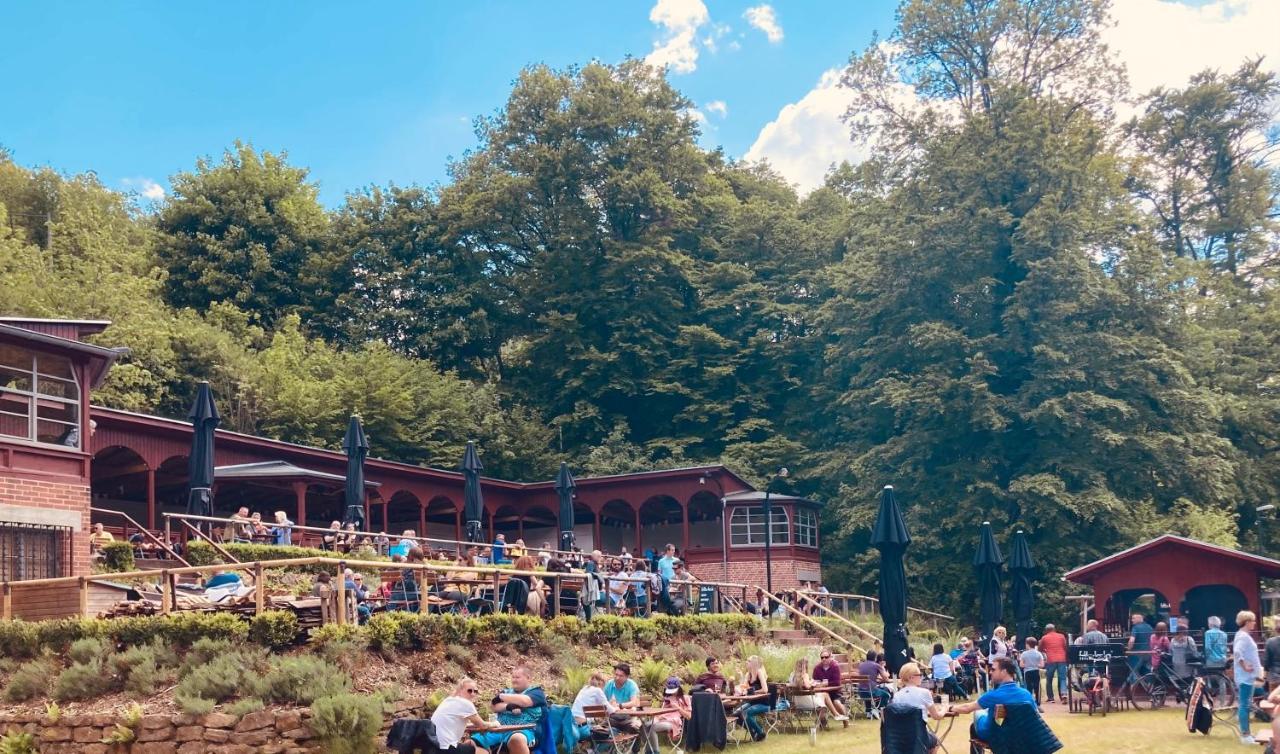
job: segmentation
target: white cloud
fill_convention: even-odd
[[[1236,69],[1246,57],[1267,56],[1263,64],[1270,70],[1280,72],[1280,3],[1275,0],[1217,0],[1195,5],[1169,0],[1117,0],[1111,10],[1115,25],[1104,33],[1106,40],[1127,68],[1133,93],[1140,95],[1157,86],[1184,86],[1191,76],[1206,68],[1217,68],[1226,72]]]
[[[708,34],[702,38],[701,42],[706,49],[713,54],[719,52],[719,43],[721,39],[732,32],[732,27],[726,24],[718,23],[712,23]]]
[[[1105,40],[1128,69],[1132,92],[1142,94],[1157,86],[1184,87],[1191,76],[1208,67],[1232,71],[1248,57],[1265,56],[1265,68],[1280,73],[1280,0],[1213,0],[1195,5],[1175,0],[1116,0],[1112,12],[1114,25],[1105,31]],[[828,168],[842,160],[858,162],[869,154],[870,144],[854,144],[841,118],[852,101],[851,93],[838,87],[840,68],[826,71],[816,86],[796,102],[785,105],[774,120],[764,126],[744,157],[750,160],[768,159],[775,169],[805,191],[820,185]]]
[[[722,118],[726,117],[728,111],[727,104],[722,100],[713,100],[705,104],[704,107],[707,112],[715,114]]]
[[[805,191],[820,186],[829,167],[842,161],[859,162],[868,156],[868,146],[853,143],[841,117],[852,102],[851,91],[839,87],[841,69],[833,68],[824,73],[816,86],[797,102],[784,106],[775,119],[764,126],[744,157],[749,161],[767,159],[775,170]]]
[[[155,181],[151,179],[143,177],[136,178],[125,178],[120,181],[121,185],[128,191],[134,192],[146,199],[153,202],[163,200],[167,194],[166,189]]]
[[[784,31],[778,22],[774,8],[767,3],[749,8],[744,12],[743,16],[751,26],[763,32],[772,44],[780,43],[784,37]]]
[[[685,74],[696,70],[699,51],[697,36],[699,28],[710,21],[709,14],[703,0],[658,0],[649,14],[650,21],[663,29],[663,39],[655,44],[653,50],[645,59],[648,64],[667,68],[674,73]]]

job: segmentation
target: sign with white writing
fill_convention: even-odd
[[[1069,653],[1069,662],[1073,664],[1100,663],[1109,663],[1118,659],[1124,659],[1126,655],[1126,645],[1122,643],[1107,643],[1103,644],[1081,645],[1072,645],[1068,647]]]

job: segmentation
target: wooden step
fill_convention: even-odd
[[[143,571],[160,570],[184,567],[182,563],[176,560],[168,559],[139,558],[134,561],[135,569]]]
[[[799,639],[811,638],[807,632],[803,630],[793,629],[770,628],[769,633],[770,637],[776,640],[783,641]]]

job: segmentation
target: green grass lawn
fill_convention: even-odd
[[[1064,744],[1063,753],[1075,754],[1211,754],[1218,752],[1252,752],[1260,754],[1262,747],[1245,747],[1238,742],[1232,728],[1216,725],[1209,736],[1187,734],[1181,710],[1129,711],[1111,714],[1106,717],[1081,715],[1053,714],[1047,720]],[[878,722],[858,719],[847,730],[836,728],[819,733],[817,748],[811,747],[807,735],[772,735],[763,744],[743,744],[743,754],[810,754],[816,750],[838,751],[842,754],[880,754]],[[944,742],[951,754],[967,754],[968,718],[960,718]]]

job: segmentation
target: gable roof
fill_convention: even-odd
[[[1170,547],[1193,550],[1228,559],[1239,565],[1248,566],[1257,571],[1259,577],[1280,578],[1280,560],[1273,559],[1171,534],[1166,534],[1072,570],[1063,575],[1063,579],[1082,584],[1091,584],[1100,573],[1122,565],[1126,561],[1155,550]]]

